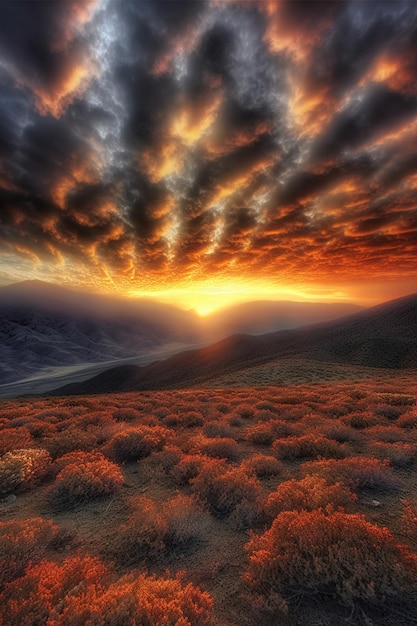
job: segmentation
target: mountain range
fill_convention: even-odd
[[[212,384],[222,376],[261,364],[277,362],[290,358],[308,359],[317,362],[357,365],[376,368],[417,368],[417,293],[385,303],[337,320],[291,330],[287,330],[256,336],[237,334],[204,348],[182,352],[168,359],[142,367],[131,365],[113,368],[82,383],[65,386],[57,390],[57,394],[78,394],[182,388],[197,385]]]
[[[50,369],[99,363],[148,355],[151,361],[153,353],[163,348],[180,349],[209,343],[235,333],[257,334],[279,329],[296,327],[339,317],[360,309],[354,304],[293,302],[259,302],[237,305],[202,319],[193,311],[185,311],[172,305],[160,303],[150,299],[107,296],[84,292],[39,281],[25,281],[0,288],[0,384],[4,385],[35,376]]]

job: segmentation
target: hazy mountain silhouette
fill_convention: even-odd
[[[184,311],[172,305],[162,304],[150,299],[107,296],[94,294],[34,280],[13,284],[0,289],[0,384],[15,382],[52,367],[80,365],[141,356],[167,345],[177,344],[181,347],[212,342],[238,332],[253,334],[297,326],[336,317],[356,309],[355,305],[278,302],[259,302],[237,305],[202,320],[194,311]]]
[[[37,281],[27,281],[0,288],[0,382],[4,383],[23,378],[47,367],[72,365],[87,362],[91,363],[135,356],[139,353],[157,348],[168,343],[197,343],[200,339],[199,323],[194,314],[183,311],[173,306],[161,304],[148,300],[95,295]]]
[[[389,368],[406,368],[417,367],[417,294],[400,298],[334,321],[301,328],[257,336],[235,335],[202,349],[183,352],[163,361],[143,367],[131,366],[111,369],[83,383],[70,385],[57,390],[56,393],[70,394],[179,388],[215,381],[216,377],[257,365],[288,358],[306,358],[319,361]]]
[[[333,320],[363,310],[363,307],[350,303],[327,303],[280,301],[254,301],[231,306],[214,313],[207,320],[207,324],[213,337],[219,338],[239,333],[250,334],[263,334],[280,330],[296,328],[307,325]]]

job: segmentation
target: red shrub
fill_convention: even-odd
[[[302,465],[303,469],[308,473],[318,473],[332,480],[340,481],[350,486],[355,489],[371,489],[387,491],[398,488],[398,481],[389,466],[388,461],[383,461],[370,457],[353,457],[340,460],[333,459],[318,461],[307,462]]]
[[[0,458],[0,497],[16,491],[28,489],[45,476],[51,462],[51,458],[46,450],[36,449],[21,449],[12,451],[5,454]]]
[[[16,428],[12,428],[2,429],[0,440],[0,456],[8,452],[24,448],[32,448],[34,444],[34,441],[28,428],[26,427],[20,427]]]
[[[217,437],[219,438],[208,439],[208,440],[202,442],[199,446],[201,453],[210,457],[226,459],[233,461],[237,460],[241,454],[237,443],[234,439]]]
[[[274,443],[273,448],[277,454],[278,458],[285,460],[308,459],[312,459],[320,457],[329,458],[342,458],[346,455],[346,451],[341,445],[334,441],[326,438],[320,435],[309,434],[302,436],[295,436],[277,440]]]
[[[118,462],[133,461],[149,456],[152,452],[161,450],[167,438],[167,430],[159,426],[145,426],[145,425],[119,432],[112,437],[106,449],[109,455],[117,460]]]
[[[52,523],[52,521],[40,518],[32,518],[22,521],[14,521],[0,522],[0,589],[7,582],[9,582],[15,578],[22,576],[26,567],[30,563],[35,563],[41,560],[47,548],[56,537],[59,531],[59,527]]]
[[[283,470],[283,464],[275,458],[276,457],[260,454],[256,454],[242,462],[242,467],[246,472],[255,474],[258,478],[262,478],[279,475]]]
[[[254,506],[260,494],[260,486],[257,480],[253,477],[249,476],[240,468],[232,468],[227,465],[225,461],[212,459],[204,464],[197,476],[190,481],[196,494],[202,501],[206,503],[213,512],[222,515],[230,515],[234,509],[243,502],[247,502]]]
[[[159,578],[136,573],[116,580],[114,575],[100,560],[87,556],[76,556],[68,559],[61,565],[44,561],[28,569],[26,575],[9,585],[1,598],[7,619],[7,626],[30,626],[45,624],[49,626],[74,626],[80,624],[90,624],[96,626],[118,626],[123,625],[146,626],[175,624],[183,626],[214,626],[213,601],[209,594],[190,584],[184,586],[179,578]]]
[[[98,453],[92,458],[87,453],[83,458],[81,452],[76,460],[67,464],[58,474],[55,481],[50,489],[50,494],[52,502],[57,506],[71,507],[83,503],[105,496],[113,494],[120,488],[123,483],[124,479],[119,467],[106,459],[102,455]]]
[[[401,600],[416,589],[417,575],[417,557],[409,552],[408,547],[397,545],[393,537],[387,529],[375,526],[365,520],[362,516],[336,512],[328,514],[319,509],[314,511],[288,512],[281,513],[274,521],[271,528],[262,535],[253,537],[246,547],[250,554],[246,577],[254,590],[267,596],[271,594],[294,595],[306,593],[331,594],[341,602],[352,605],[360,601],[366,601],[379,604],[391,599]]]
[[[330,504],[334,507],[345,507],[353,502],[357,500],[357,495],[353,493],[345,486],[340,483],[330,484],[323,478],[316,475],[308,475],[304,479],[300,480],[291,479],[280,484],[275,491],[269,495],[266,501],[265,508],[267,514],[269,518],[273,519],[280,513],[284,511],[296,510],[299,511],[304,510],[311,511],[321,507],[325,507]]]

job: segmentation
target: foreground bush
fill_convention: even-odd
[[[357,500],[357,496],[346,487],[340,483],[330,484],[323,478],[316,475],[309,475],[301,480],[291,479],[280,484],[275,491],[268,496],[265,506],[265,510],[269,518],[274,518],[281,512],[294,510],[299,511],[304,510],[309,511],[330,505],[334,507],[345,507],[353,502]]]
[[[77,459],[67,464],[58,474],[50,490],[50,496],[54,506],[70,507],[102,497],[114,494],[123,484],[124,478],[119,467],[106,459],[100,454],[95,453],[93,459],[89,454],[77,453]]]
[[[43,478],[46,474],[51,461],[50,456],[46,450],[40,449],[19,449],[7,453],[2,456],[0,460],[0,497],[1,497],[16,491],[30,488],[35,482]]]
[[[0,522],[0,588],[6,583],[24,574],[24,571],[29,562],[34,563],[41,560],[46,550],[57,536],[59,531],[59,527],[52,523],[52,521],[40,518],[32,518],[21,521],[14,521]]]
[[[249,476],[240,467],[232,468],[224,461],[214,459],[205,463],[197,476],[190,481],[197,496],[205,503],[206,503],[212,512],[221,515],[228,515],[232,513],[237,506],[246,503],[256,510],[256,502],[260,494],[260,487],[259,483],[255,477]]]
[[[192,497],[179,494],[158,507],[156,502],[146,496],[135,497],[131,499],[132,513],[129,517],[128,523],[121,527],[113,541],[112,549],[117,560],[125,564],[137,564],[143,561],[157,560],[161,557],[177,551],[186,549],[203,539],[207,526],[206,514]]]
[[[148,426],[142,426],[125,430],[114,435],[108,444],[107,451],[112,458],[119,462],[126,462],[138,460],[149,456],[152,452],[161,450],[165,442],[167,432],[164,428],[156,426],[152,427]]]
[[[91,626],[153,626],[157,625],[198,626],[209,626],[214,623],[212,616],[213,602],[209,594],[190,584],[184,586],[178,578],[160,578],[135,573],[117,580],[109,569],[96,558],[75,556],[65,560],[62,565],[44,561],[28,569],[26,575],[8,586],[0,599],[4,607],[5,626],[32,626],[36,625],[61,626],[72,626],[84,624]]]
[[[386,529],[372,525],[361,516],[337,512],[327,514],[320,509],[309,512],[282,512],[274,521],[271,528],[262,535],[253,537],[246,547],[249,553],[249,564],[246,577],[253,590],[267,597],[277,597],[277,606],[285,607],[285,597],[301,595],[307,593],[330,595],[346,605],[352,606],[359,602],[379,604],[392,600],[402,601],[417,585],[417,557],[409,552],[408,547],[397,545],[391,533]]]

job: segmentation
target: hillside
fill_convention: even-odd
[[[97,373],[93,366],[100,363],[105,364],[101,371],[111,366],[107,362],[134,358],[137,363],[148,363],[158,358],[158,353],[169,354],[187,347],[212,343],[229,335],[243,331],[252,334],[295,327],[336,317],[358,309],[357,305],[295,302],[261,302],[240,304],[202,319],[193,311],[185,311],[172,305],[159,303],[150,299],[107,296],[84,292],[39,281],[26,281],[0,288],[0,385],[13,385],[28,378],[43,376],[47,390],[59,385],[46,379],[61,376],[63,384],[86,379],[85,372],[91,368],[90,377]],[[67,367],[77,366],[71,373],[71,379],[65,379]]]
[[[289,358],[310,359],[317,362],[338,363],[378,368],[417,368],[417,293],[391,301],[341,319],[322,324],[258,336],[236,335],[205,348],[181,353],[166,360],[143,367],[113,368],[83,383],[66,386],[57,390],[58,394],[100,393],[118,391],[182,388],[193,385],[215,382],[219,377],[257,365]]]
[[[37,281],[28,281],[0,289],[0,316],[2,321],[0,329],[0,382],[4,384],[33,375],[43,369],[132,357],[174,342],[189,344],[197,342],[199,335],[198,325],[193,315],[171,306],[144,300],[133,300],[89,294]]]

